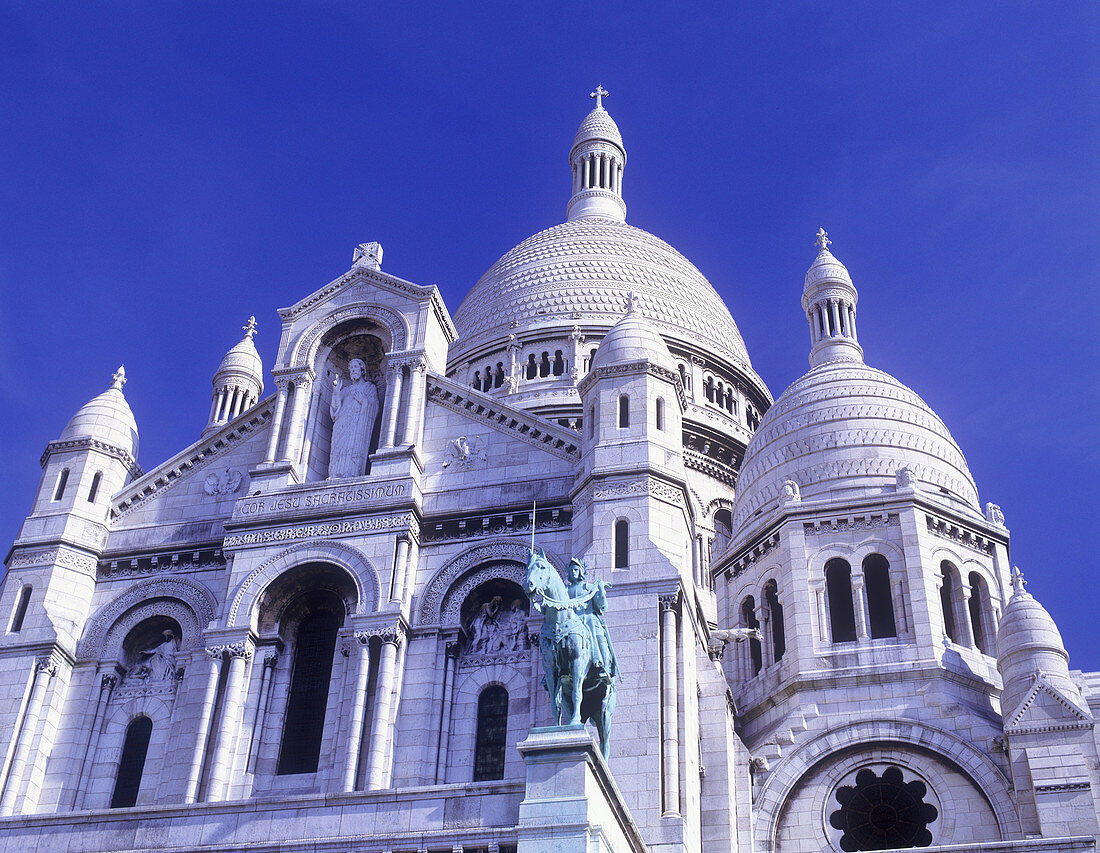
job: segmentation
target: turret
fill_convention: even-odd
[[[602,99],[609,94],[601,85],[590,96],[596,100],[596,106],[582,122],[578,130],[569,156],[572,174],[572,196],[567,207],[567,220],[571,220],[594,216],[625,221],[626,207],[622,197],[622,179],[626,158],[622,137],[616,124],[602,105]]]
[[[828,249],[830,241],[824,229],[819,229],[816,242],[819,250],[805,277],[802,306],[805,311],[811,334],[810,366],[815,367],[831,361],[863,361],[863,352],[858,342],[855,324],[857,293],[846,267],[834,257]]]
[[[223,426],[256,403],[263,391],[263,364],[252,339],[256,331],[256,321],[253,315],[243,328],[245,335],[241,341],[226,353],[213,378],[212,404],[207,425],[203,431],[205,435]]]

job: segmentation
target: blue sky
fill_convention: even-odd
[[[942,416],[966,454],[983,499],[1001,503],[1013,536],[1012,555],[1063,630],[1074,667],[1100,668],[1096,487],[1100,480],[1100,295],[1100,6],[1094,3],[824,3],[655,5],[632,3],[481,4],[217,3],[161,4],[0,2],[0,401],[0,439],[9,459],[0,501],[0,538],[13,539],[37,486],[41,450],[124,361],[130,381],[125,390],[141,430],[140,464],[149,470],[197,438],[208,416],[211,374],[251,313],[259,322],[258,348],[270,367],[279,338],[276,311],[347,270],[357,242],[380,240],[387,272],[441,289],[452,312],[486,267],[522,238],[562,220],[569,191],[568,150],[597,81],[612,92],[605,104],[622,129],[628,154],[624,185],[629,221],[668,240],[697,265],[725,298],[745,338],[754,366],[777,395],[807,368],[808,336],[798,302],[817,227],[825,226],[860,291],[859,330],[868,361],[914,388]]]

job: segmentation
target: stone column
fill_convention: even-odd
[[[857,339],[855,316],[855,308],[852,304],[848,306],[849,316],[849,324],[850,334],[853,339]]]
[[[118,682],[118,676],[113,673],[101,675],[100,687],[86,744],[78,773],[73,785],[73,794],[71,802],[73,808],[83,808],[86,795],[86,791],[82,791],[84,776],[89,756],[92,756],[93,763],[98,740],[99,732],[104,711],[110,700],[110,696]]]
[[[812,583],[815,599],[817,620],[818,637],[820,642],[827,644],[830,640],[825,599],[825,585],[824,580],[814,580]]]
[[[403,381],[403,364],[399,362],[389,366],[391,378],[387,391],[386,410],[381,445],[383,449],[393,448],[396,438],[396,433]]]
[[[269,436],[268,443],[264,458],[264,463],[271,463],[275,460],[279,438],[282,427],[289,385],[289,380],[279,376],[275,381],[278,392],[273,415],[270,426],[271,431]]]
[[[756,615],[761,635],[761,670],[765,670],[774,663],[774,650],[771,629],[771,613],[770,608],[762,604],[757,607]]]
[[[254,718],[252,729],[249,754],[246,765],[248,772],[254,773],[260,747],[262,743],[267,710],[274,678],[274,671],[281,654],[276,650],[265,655],[263,660],[256,712]]]
[[[459,645],[457,641],[446,642],[445,651],[445,664],[443,678],[443,690],[439,716],[439,739],[436,758],[435,777],[436,784],[444,784],[446,780],[446,771],[448,758],[451,717],[451,708]]]
[[[427,366],[425,360],[421,359],[410,365],[410,390],[403,442],[406,445],[413,445],[417,443],[425,402],[424,398]]]
[[[7,816],[15,813],[17,799],[21,790],[24,777],[38,725],[47,688],[51,679],[58,672],[58,664],[51,656],[36,659],[34,667],[33,682],[30,696],[21,726],[17,726],[17,739],[13,757],[0,805],[0,814]]]
[[[836,337],[842,335],[839,318],[838,303],[837,299],[829,299],[828,303],[832,325],[832,333],[829,337]]]
[[[398,629],[394,627],[385,629],[380,635],[382,643],[378,672],[374,719],[371,732],[367,771],[367,787],[370,791],[385,788],[388,775],[384,760],[388,752],[389,742],[393,736],[392,714],[394,703],[394,693],[396,682],[396,660],[402,637]]]
[[[956,620],[959,624],[960,643],[970,648],[977,648],[973,623],[969,604],[972,593],[971,587],[967,584],[960,582],[961,618]]]
[[[351,792],[355,790],[360,751],[362,740],[364,717],[369,671],[369,645],[370,635],[366,632],[358,631],[354,633],[355,647],[355,677],[351,713],[343,773],[343,792]]]
[[[214,747],[211,769],[208,800],[217,801],[226,799],[233,763],[235,749],[240,727],[244,699],[245,671],[246,665],[252,655],[252,650],[244,642],[227,645],[226,650],[229,660],[229,670],[227,678],[220,725]]]
[[[858,642],[863,642],[869,639],[869,630],[864,577],[862,572],[853,572],[851,576],[852,593],[854,601],[855,624]]]
[[[205,649],[210,664],[207,675],[195,744],[191,760],[183,803],[195,803],[197,799],[207,742],[220,673],[220,668],[224,647],[214,646]]]
[[[399,602],[403,600],[405,582],[407,573],[410,548],[409,533],[404,532],[397,535],[393,574],[393,578],[390,601]]]
[[[680,811],[679,775],[678,714],[677,609],[679,597],[677,592],[659,596],[661,651],[661,710],[662,802],[662,816],[678,816]]]
[[[291,404],[290,421],[284,453],[281,461],[296,464],[300,455],[305,428],[306,405],[311,385],[311,377],[304,373],[294,377],[294,394]]]

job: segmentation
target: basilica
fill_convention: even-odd
[[[938,416],[903,382],[871,366],[857,335],[857,287],[824,229],[806,237],[802,302],[792,282],[787,323],[806,322],[809,370],[775,399],[756,372],[730,311],[705,277],[668,243],[626,222],[626,145],[598,90],[568,152],[571,186],[564,220],[508,250],[454,307],[438,291],[383,271],[381,245],[360,244],[348,271],[280,311],[277,361],[261,363],[253,318],[214,372],[209,413],[172,413],[196,421],[195,442],[145,471],[138,463],[138,426],[125,397],[126,372],[87,379],[91,398],[45,446],[38,494],[7,556],[0,596],[0,848],[12,851],[285,851],[289,853],[806,853],[920,848],[949,851],[1095,851],[1100,811],[1100,673],[1073,671],[1056,625],[1009,561],[1009,531],[999,506],[982,502],[962,451]]]

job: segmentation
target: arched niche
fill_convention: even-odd
[[[345,568],[326,562],[306,562],[287,569],[265,587],[258,600],[256,625],[259,636],[280,635],[284,641],[292,639],[303,618],[322,610],[333,613],[341,624],[347,616],[355,612],[358,599],[358,590],[354,579]]]
[[[316,365],[321,346],[330,346],[339,338],[356,332],[373,335],[380,340],[386,353],[404,350],[411,345],[409,329],[406,319],[400,314],[389,307],[369,302],[357,302],[334,310],[307,330],[293,347],[290,359],[290,367],[303,367]]]
[[[297,567],[309,564],[329,564],[343,570],[350,579],[355,593],[349,597],[351,613],[367,613],[377,610],[380,596],[380,586],[377,572],[365,554],[350,545],[335,541],[313,540],[292,546],[266,560],[252,570],[241,583],[234,594],[226,616],[226,627],[250,627],[256,631],[259,625],[261,596],[281,576]],[[266,601],[274,601],[272,596]]]

